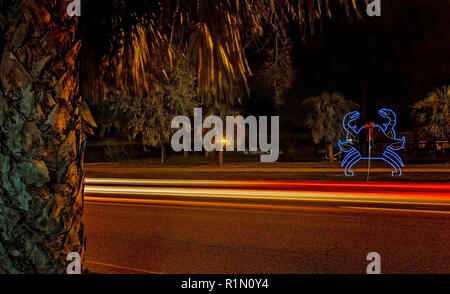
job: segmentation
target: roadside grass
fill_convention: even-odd
[[[334,162],[330,163],[325,161],[305,162],[279,162],[271,163],[249,162],[233,162],[225,163],[223,167],[219,167],[210,161],[201,162],[197,161],[169,162],[164,167],[153,160],[140,160],[127,162],[111,163],[92,163],[86,164],[87,176],[92,177],[162,179],[192,179],[215,180],[320,180],[347,181],[367,181],[367,162],[361,162],[354,166],[355,176],[349,177],[344,175],[344,171],[340,166],[340,162]],[[402,176],[391,176],[390,166],[381,161],[374,161],[370,164],[372,169],[369,176],[369,181],[396,181],[433,182],[450,182],[450,164],[441,163],[430,164],[407,163]],[[408,169],[427,169],[427,171],[409,172]],[[306,169],[301,171],[298,169]]]

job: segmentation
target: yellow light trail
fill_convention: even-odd
[[[406,189],[415,189],[445,191],[450,195],[450,183],[422,183],[388,182],[378,182],[374,183],[368,182],[342,182],[320,181],[254,181],[232,180],[191,180],[169,179],[139,179],[117,178],[86,178],[84,182],[88,185],[110,185],[133,186],[152,186],[175,187],[256,187],[282,187],[286,188],[305,187],[324,187],[357,188],[367,188]]]
[[[450,206],[450,198],[448,193],[429,193],[411,192],[403,193],[349,192],[296,191],[274,190],[229,189],[197,188],[163,187],[103,186],[97,185],[86,185],[85,192],[89,197],[84,198],[88,201],[94,201],[99,198],[94,196],[109,196],[110,201],[119,201],[117,196],[139,196],[138,202],[157,196],[182,198],[187,197],[209,199],[247,199],[299,201],[321,201],[344,202],[407,204],[433,205]]]

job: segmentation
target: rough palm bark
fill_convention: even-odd
[[[333,144],[332,143],[328,143],[328,154],[329,162],[333,162],[334,160]]]
[[[85,134],[94,124],[87,107],[78,95],[78,76],[77,57],[81,44],[75,36],[78,19],[66,15],[66,7],[72,1],[58,0],[2,0],[0,4],[0,36],[4,41],[0,49],[0,237],[0,273],[64,273],[67,265],[66,257],[69,252],[78,252],[84,258],[85,240],[83,226],[83,157],[85,145]]]

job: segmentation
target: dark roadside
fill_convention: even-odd
[[[126,178],[149,179],[165,179],[238,180],[284,180],[288,181],[315,180],[340,181],[367,181],[367,167],[366,163],[357,164],[354,168],[355,173],[353,177],[344,176],[344,171],[340,166],[339,162],[328,162],[260,163],[256,162],[240,163],[225,163],[222,168],[212,163],[202,163],[198,164],[175,162],[161,166],[153,161],[138,161],[107,163],[86,163],[87,178]],[[368,181],[446,182],[450,182],[450,164],[443,163],[417,164],[407,164],[403,171],[402,176],[392,176],[390,167],[385,165],[381,162],[372,162]]]

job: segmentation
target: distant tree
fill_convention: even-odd
[[[118,128],[120,133],[131,141],[140,138],[144,147],[143,148],[161,146],[161,162],[163,165],[166,161],[166,155],[165,144],[169,143],[170,137],[175,130],[171,128],[171,122],[174,117],[180,115],[191,116],[195,107],[198,105],[195,84],[196,80],[194,72],[188,66],[182,65],[167,73],[167,79],[163,79],[161,83],[157,85],[153,95],[149,98],[135,97],[116,97],[113,102],[111,107],[115,117],[119,118]]]
[[[420,127],[420,135],[427,137],[432,137],[434,141],[439,138],[447,138],[450,134],[450,85],[444,85],[443,87],[437,88],[426,95],[424,99],[418,102],[413,105],[412,115]]]
[[[281,106],[284,102],[286,92],[291,88],[295,80],[296,71],[293,66],[292,57],[292,43],[288,38],[279,36],[279,30],[274,40],[274,44],[266,50],[269,57],[263,66],[263,74],[271,85],[272,86],[274,95],[272,97],[276,107]]]
[[[307,98],[303,103],[307,110],[305,120],[307,126],[310,130],[313,141],[316,145],[323,141],[328,147],[328,156],[331,163],[333,160],[333,144],[346,135],[345,134],[342,124],[343,117],[349,112],[359,107],[359,105],[352,101],[344,99],[344,97],[340,94],[335,92],[331,93],[324,92],[320,96]]]

